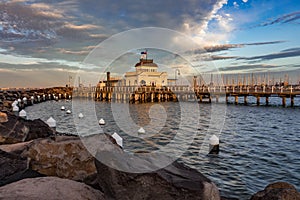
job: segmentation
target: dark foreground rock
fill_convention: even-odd
[[[1,150],[0,151],[0,180],[3,180],[12,175],[20,171],[22,171],[26,169],[27,167],[27,159],[23,159],[18,155],[8,153]]]
[[[16,181],[26,178],[37,177],[42,176],[42,175],[28,168],[27,162],[27,158],[21,158],[19,155],[5,152],[1,150],[0,151],[0,186]]]
[[[270,184],[262,191],[258,192],[251,197],[251,200],[300,200],[300,194],[293,185],[290,184],[285,182],[277,182],[275,183]]]
[[[28,141],[38,138],[43,138],[48,137],[54,135],[55,131],[49,127],[46,123],[39,119],[33,120],[26,120],[12,114],[8,113],[6,113],[8,117],[8,121],[6,122],[0,123],[0,144],[10,144]]]
[[[20,181],[9,184],[0,188],[0,199],[8,199],[37,200],[35,199],[42,200],[58,200],[62,199],[69,200],[105,200],[104,195],[100,191],[96,190],[85,184],[70,180],[53,177],[42,177],[40,178],[36,178],[24,179]]]
[[[133,161],[132,157],[121,150],[117,145],[110,142],[111,138],[103,134],[94,137],[89,141],[85,141],[86,145],[90,143],[91,151],[94,148],[97,152],[96,158],[100,160],[100,161],[96,160],[96,165],[98,173],[98,182],[100,187],[106,196],[112,199],[135,200],[140,200],[144,199],[151,200],[161,199],[168,200],[187,200],[191,199],[196,200],[220,200],[219,192],[216,185],[198,171],[187,167],[182,164],[175,162],[162,169],[146,173],[133,173],[142,169],[151,169],[153,160],[149,159],[147,155],[143,154]],[[117,170],[113,166],[117,167],[120,166],[127,170],[132,170],[132,172],[126,172]],[[108,162],[110,166],[105,165],[108,163],[99,162],[104,160]],[[161,159],[169,159],[166,157],[162,156]],[[166,160],[160,160],[163,162]]]
[[[30,168],[42,174],[49,176],[55,176],[63,178],[66,178],[78,181],[83,181],[94,174],[96,174],[96,169],[94,161],[94,157],[88,152],[82,143],[79,137],[67,136],[57,136],[50,138],[45,138],[37,139],[28,145],[27,149],[23,151],[22,156],[29,159],[29,164]]]

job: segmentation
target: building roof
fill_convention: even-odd
[[[140,59],[140,62],[136,63],[135,67],[144,66],[154,67],[158,67],[158,65],[153,62],[153,59]]]
[[[167,73],[165,72],[138,72],[140,73],[134,72],[126,72],[125,77],[134,76],[140,76],[144,75],[149,76],[156,76],[167,75]]]

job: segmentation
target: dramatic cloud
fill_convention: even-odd
[[[45,18],[61,19],[65,17],[66,17],[61,10],[56,9],[52,6],[48,4],[42,3],[34,3],[36,4],[31,4],[29,7],[33,9],[33,10],[37,12],[35,14],[37,15],[47,17]]]
[[[0,3],[0,10],[4,11],[0,13],[0,40],[3,41],[16,42],[20,41],[24,42],[49,40],[54,42],[62,37],[68,39],[76,39],[80,38],[85,39],[89,38],[92,33],[88,31],[98,31],[102,28],[100,25],[88,24],[86,23],[84,24],[72,19],[75,18],[68,15],[63,11],[53,5],[42,3],[25,4],[17,3]]]
[[[255,60],[259,61],[268,60],[279,59],[284,58],[295,57],[300,56],[300,48],[294,48],[292,49],[287,49],[277,53],[274,53],[265,55],[249,57],[243,57],[237,59],[239,60]]]
[[[204,47],[204,50],[207,52],[215,52],[227,50],[234,48],[240,48],[244,46],[241,44],[222,44],[224,45],[220,45],[208,46]],[[194,53],[196,53],[195,51]]]
[[[89,50],[83,51],[75,51],[63,49],[59,49],[59,52],[65,54],[80,55],[87,55],[90,51]]]
[[[85,30],[96,29],[101,28],[100,26],[92,25],[92,24],[76,25],[68,23],[64,25],[64,27],[69,29],[77,31],[75,30]]]
[[[210,61],[225,60],[235,59],[238,57],[234,56],[230,56],[216,55],[197,55],[199,56],[195,56],[192,61],[194,62],[201,61]]]
[[[284,41],[270,41],[268,42],[262,42],[250,43],[232,44],[224,44],[208,46],[205,46],[202,48],[197,49],[186,52],[186,53],[191,54],[197,54],[210,53],[224,51],[234,48],[241,48],[247,46],[267,45],[272,44],[276,44],[286,42]]]
[[[100,66],[106,58],[95,57],[95,66],[85,66],[81,63],[97,45],[114,35],[118,37],[120,32],[147,27],[156,27],[165,28],[177,31],[195,41],[193,48],[185,48],[187,44],[173,36],[155,35],[154,37],[162,47],[171,44],[180,44],[187,59],[194,62],[196,66],[206,66],[207,70],[211,70],[209,63],[216,63],[227,67],[232,70],[239,70],[237,66],[241,65],[240,70],[250,70],[250,65],[256,70],[272,69],[269,60],[299,56],[300,52],[299,48],[289,48],[291,43],[279,41],[280,37],[268,37],[269,32],[264,32],[260,35],[253,35],[242,34],[243,39],[233,35],[245,20],[236,13],[243,13],[245,18],[252,24],[259,20],[248,16],[254,16],[253,12],[245,14],[243,9],[247,10],[254,5],[263,5],[245,0],[239,1],[217,0],[168,0],[162,1],[118,0],[15,0],[1,0],[0,5],[0,69],[5,83],[5,77],[2,72],[6,70],[11,75],[15,73],[36,70],[40,69],[47,73],[58,71],[65,73],[80,70],[90,73],[99,70],[96,66]],[[150,55],[162,66],[178,67],[179,64],[185,67],[187,61],[181,61],[178,65],[178,60],[170,56],[164,56],[160,51],[158,56],[153,50]],[[300,10],[277,18],[260,25],[264,26],[294,22],[298,22],[300,15]],[[262,47],[254,53],[255,45],[279,45],[283,51],[277,53],[269,54],[270,47]],[[119,47],[137,42],[137,37],[132,37],[131,39],[115,46]],[[124,52],[124,56],[117,65],[128,64],[129,55]],[[130,62],[135,62],[139,57],[138,52],[130,56]],[[144,34],[142,39],[146,40],[153,36]],[[274,13],[268,13],[263,17],[274,17]],[[263,68],[265,60],[270,65]],[[293,41],[288,35],[284,40]],[[265,18],[259,18],[260,22],[265,21]],[[293,43],[293,47],[297,47],[298,43]],[[275,41],[263,42],[269,39]],[[236,39],[234,44],[231,39]],[[175,52],[179,55],[183,52]],[[248,44],[247,41],[254,41]],[[60,73],[60,77],[65,76]]]
[[[238,57],[236,56],[226,56],[212,55],[211,58],[211,60],[221,60],[234,59]]]
[[[31,52],[37,52],[39,47],[52,46],[55,48],[71,48],[71,46],[76,48],[95,45],[114,34],[134,28],[143,27],[162,27],[183,32],[199,41],[213,41],[215,43],[226,38],[222,35],[222,31],[227,32],[231,30],[228,21],[231,15],[223,13],[218,15],[218,12],[228,0],[189,0],[184,2],[179,0],[153,1],[126,0],[122,1],[110,0],[92,0],[80,1],[78,0],[66,1],[59,0],[55,1],[19,0],[0,2],[0,9],[4,11],[0,13],[0,43],[3,42],[3,47],[13,46],[19,53],[27,54]],[[208,25],[212,19],[218,22],[218,27],[224,30],[217,29],[214,39],[207,37]],[[65,51],[66,55],[70,55],[70,52]],[[26,45],[19,44],[26,42]],[[219,37],[218,41],[215,37]]]
[[[281,24],[286,23],[287,23],[299,20],[300,18],[300,11],[295,12],[291,13],[281,16],[274,20],[261,24],[261,26],[265,26],[281,23]]]
[[[39,58],[20,55],[14,54],[9,54],[8,55],[6,51],[4,53],[0,53],[0,61],[1,59],[0,65],[5,68],[6,65],[7,69],[11,69],[8,66],[14,66],[17,68],[22,69],[29,68],[27,69],[31,70],[31,66],[36,66],[40,65],[42,67],[51,64],[51,66],[55,66],[55,68],[59,68],[62,66],[68,66],[70,70],[71,68],[76,69],[87,70],[93,70],[98,68],[97,66],[90,64],[84,64],[80,62],[73,61],[61,59],[53,59]],[[59,51],[64,51],[65,53],[79,55],[83,53],[84,52],[73,52],[62,49]]]
[[[269,69],[273,69],[278,68],[283,66],[271,65],[265,65],[261,64],[257,64],[255,65],[242,65],[232,66],[224,68],[220,68],[218,69],[222,72],[230,71],[228,72],[241,71],[245,71],[243,72],[247,71],[250,72],[248,71],[252,71],[254,72],[259,70],[260,71],[267,71]]]
[[[271,41],[267,42],[262,42],[248,43],[240,44],[243,45],[250,45],[248,46],[255,45],[253,46],[262,45],[277,44],[287,42],[285,41]]]

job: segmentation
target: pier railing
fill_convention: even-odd
[[[226,102],[228,102],[228,97],[232,96],[235,97],[235,103],[238,103],[238,97],[244,97],[244,103],[247,103],[247,96],[253,96],[257,98],[257,104],[259,104],[260,97],[265,97],[267,105],[269,101],[268,97],[278,97],[282,98],[282,104],[286,106],[286,98],[291,98],[291,104],[293,105],[294,101],[294,97],[300,96],[300,86],[262,86],[200,86],[192,87],[188,85],[171,85],[169,86],[119,86],[74,88],[73,92],[73,96],[89,97],[102,100],[109,100],[113,99],[120,100],[130,100],[135,99],[135,101],[150,99],[154,100],[158,98],[162,100],[174,99],[178,99],[178,98],[187,100],[193,98],[201,102],[206,98],[210,103],[214,97],[218,103],[219,97],[226,96]]]
[[[216,98],[217,103],[220,96],[226,96],[226,101],[228,104],[228,97],[232,96],[235,98],[234,103],[237,104],[239,103],[239,97],[244,97],[244,104],[248,104],[247,97],[251,96],[256,97],[257,101],[256,100],[257,105],[260,105],[260,98],[264,96],[267,106],[269,103],[269,97],[278,97],[282,99],[282,105],[286,107],[286,98],[290,98],[291,106],[294,106],[294,99],[296,96],[300,96],[300,86],[290,86],[286,87],[280,86],[227,86],[209,87],[205,86],[203,87],[199,87],[195,88],[195,92],[201,103],[203,97],[208,98],[210,103],[212,100],[212,98]]]
[[[218,86],[214,87],[210,86],[211,87],[206,86],[203,86],[199,87],[195,87],[195,92],[212,93],[237,93],[235,94],[241,93],[245,94],[246,93],[265,93],[278,94],[282,93],[286,94],[287,93],[291,93],[297,95],[299,95],[300,91],[300,86],[292,86],[286,87],[280,86],[282,87],[276,86],[263,86],[265,87],[257,86]]]

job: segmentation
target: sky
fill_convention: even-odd
[[[299,82],[300,76],[300,66],[299,62],[300,50],[300,0],[279,1],[275,0],[183,0],[147,1],[141,0],[24,0],[0,0],[0,88],[11,87],[42,87],[63,86],[69,82],[73,82],[79,74],[84,85],[95,85],[105,71],[112,70],[114,75],[122,76],[126,71],[131,70],[140,57],[140,52],[146,49],[149,57],[159,64],[160,68],[169,72],[171,79],[175,69],[180,68],[183,74],[189,75],[214,73],[229,74],[275,73],[277,78],[282,77],[288,74],[290,82]],[[150,41],[157,45],[150,45]]]

